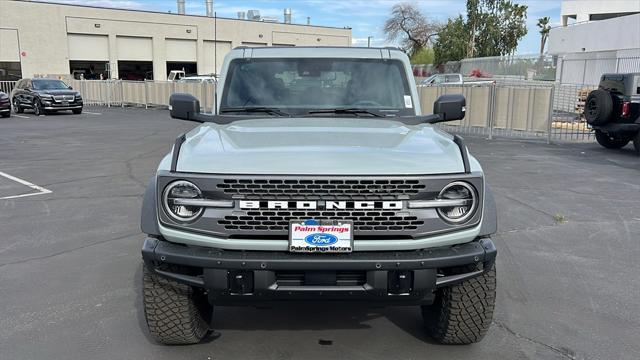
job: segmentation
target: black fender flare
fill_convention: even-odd
[[[157,189],[156,176],[154,175],[150,180],[144,194],[141,212],[141,228],[142,232],[152,236],[160,236],[159,225],[158,227],[157,204],[157,198],[156,193]]]
[[[485,191],[484,198],[483,213],[480,231],[479,236],[488,236],[497,232],[497,209],[495,201],[493,194],[489,185],[485,183]]]

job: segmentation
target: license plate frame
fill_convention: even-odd
[[[349,220],[291,220],[289,223],[289,237],[288,248],[289,252],[298,253],[337,254],[351,253],[353,250],[353,221]]]

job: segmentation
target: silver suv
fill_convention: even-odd
[[[440,343],[465,344],[481,340],[491,323],[495,299],[496,275],[494,265],[496,249],[490,238],[497,226],[495,204],[479,163],[470,155],[461,138],[439,130],[433,123],[463,119],[466,103],[462,95],[444,95],[435,102],[432,115],[422,115],[419,98],[407,56],[399,50],[386,48],[235,48],[226,57],[218,86],[216,115],[202,114],[198,100],[189,94],[174,94],[171,98],[171,117],[203,123],[177,138],[172,151],[161,162],[145,193],[142,211],[142,231],[148,235],[141,250],[144,261],[144,309],[150,333],[163,344],[199,343],[214,323],[211,318],[213,306],[258,304],[267,301],[357,301],[387,305],[421,305],[427,332]]]

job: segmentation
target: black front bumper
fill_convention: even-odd
[[[482,274],[493,267],[497,251],[492,241],[487,237],[464,244],[414,251],[388,252],[356,252],[348,254],[297,254],[282,252],[248,251],[233,251],[181,245],[154,238],[146,238],[142,250],[143,261],[150,269],[159,275],[173,280],[206,289],[212,304],[235,305],[274,300],[359,300],[395,303],[427,304],[433,302],[435,289],[459,283]]]

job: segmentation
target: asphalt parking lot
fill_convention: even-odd
[[[221,307],[215,310],[214,327],[221,337],[195,346],[168,347],[154,343],[147,335],[140,299],[141,277],[140,247],[144,238],[139,229],[139,214],[143,191],[158,162],[170,149],[176,136],[196,125],[171,119],[166,111],[94,107],[81,115],[56,115],[37,117],[29,113],[0,120],[0,279],[0,359],[463,359],[640,359],[640,161],[628,147],[619,151],[605,150],[594,143],[549,145],[539,142],[466,137],[470,149],[482,163],[495,194],[499,213],[499,233],[494,237],[498,250],[498,298],[494,323],[483,342],[468,346],[437,346],[422,330],[419,309],[411,307],[378,309],[347,305],[307,308],[301,305],[268,309]],[[321,345],[318,340],[332,340],[331,345]],[[39,195],[15,197],[32,193]]]

